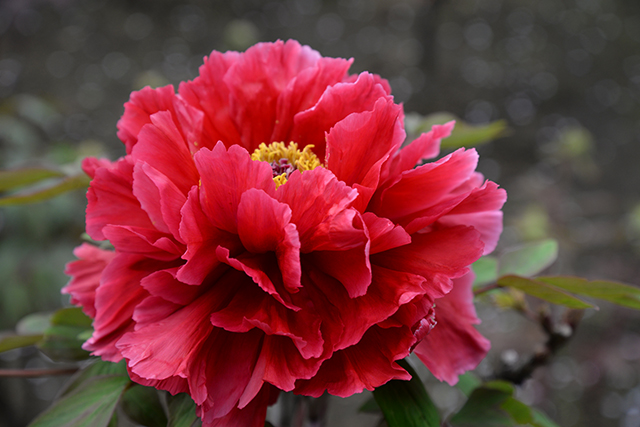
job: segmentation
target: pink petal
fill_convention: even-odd
[[[469,370],[474,369],[485,356],[490,347],[490,342],[481,335],[472,325],[480,323],[473,305],[472,285],[474,278],[473,272],[455,280],[453,290],[443,298],[436,300],[436,315],[437,325],[415,349],[415,353],[438,379],[447,382],[451,385],[457,383],[459,375]]]
[[[113,225],[107,225],[103,230],[104,235],[119,252],[134,254],[140,254],[153,259],[168,261],[174,260],[180,257],[183,252],[183,247],[175,242],[165,234],[153,229]]]
[[[316,105],[295,115],[293,128],[290,134],[292,140],[304,146],[311,144],[315,145],[313,151],[321,160],[325,160],[325,134],[337,123],[352,113],[372,110],[377,100],[381,98],[385,99],[389,96],[372,74],[362,73],[354,83],[339,83],[329,87],[318,101]]]
[[[202,417],[203,421],[203,427],[226,427],[231,426],[254,427],[263,427],[265,423],[265,419],[268,406],[274,404],[277,400],[280,390],[274,387],[269,384],[265,384],[255,398],[246,406],[241,409],[236,407],[224,417],[212,419],[208,417],[208,413],[203,410],[198,409],[198,415]]]
[[[150,116],[159,111],[173,111],[173,104],[175,97],[175,91],[172,85],[167,86],[154,89],[146,87],[139,91],[132,92],[129,102],[125,103],[125,110],[123,116],[118,122],[118,137],[126,146],[127,154],[131,153],[133,146],[137,143],[139,134],[144,125],[151,123]]]
[[[100,281],[103,271],[112,259],[116,256],[115,252],[108,250],[104,250],[84,242],[83,244],[75,248],[73,253],[78,259],[67,264],[64,273],[72,277],[70,281],[61,291],[64,294],[71,294],[70,302],[75,305],[82,306],[83,312],[93,319],[96,313],[94,304],[95,302],[95,293]]]
[[[95,178],[95,174],[98,169],[103,167],[108,169],[112,164],[111,160],[105,159],[99,159],[91,157],[87,157],[82,160],[82,168],[85,173],[91,178]]]
[[[411,243],[411,237],[402,227],[394,224],[389,220],[385,218],[380,218],[370,212],[363,213],[363,219],[365,222],[371,243],[370,253],[371,255],[404,245]]]
[[[180,305],[186,305],[190,303],[203,292],[202,287],[189,285],[183,283],[176,279],[177,271],[179,267],[155,272],[141,280],[141,286],[147,290],[153,296],[160,297],[165,300]]]

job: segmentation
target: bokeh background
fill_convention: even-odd
[[[549,272],[615,280],[640,285],[640,3],[636,0],[240,0],[218,1],[192,0],[1,0],[0,5],[0,169],[32,165],[55,165],[72,171],[86,154],[116,158],[125,152],[116,135],[116,123],[131,92],[147,85],[158,86],[194,78],[203,59],[211,50],[242,50],[259,41],[294,38],[327,56],[354,57],[352,73],[368,70],[389,79],[396,100],[404,103],[406,111],[424,115],[447,110],[475,125],[506,118],[511,128],[510,135],[480,148],[480,170],[510,193],[501,248],[552,236],[560,241],[560,259]],[[543,409],[563,427],[640,427],[640,315],[602,303],[599,312],[587,311],[575,337],[548,366],[542,368],[518,391],[520,400]],[[84,193],[77,191],[40,204],[0,209],[0,331],[13,329],[17,321],[29,313],[54,309],[69,302],[58,293],[67,280],[62,271],[83,231]],[[528,357],[544,339],[536,326],[512,312],[501,312],[485,302],[480,304],[481,330],[493,340],[493,350],[477,372],[488,377],[506,363]],[[51,402],[65,377],[29,379],[0,379],[0,427],[22,427]],[[378,418],[357,413],[357,406],[366,396],[332,402],[329,425],[374,426]],[[0,354],[0,368],[52,366],[32,348]],[[425,377],[435,402],[448,413],[463,403],[459,392]]]

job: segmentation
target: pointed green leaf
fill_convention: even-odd
[[[474,373],[468,372],[459,376],[459,379],[455,386],[466,396],[468,396],[477,388],[482,385],[481,381]]]
[[[436,427],[440,426],[440,419],[438,411],[428,395],[421,380],[413,369],[406,361],[402,360],[397,362],[412,375],[412,379],[408,381],[393,380],[377,388],[373,392],[374,398],[382,411],[389,427]]]
[[[35,335],[13,335],[7,336],[0,338],[0,353],[6,351],[29,346],[34,345],[41,339],[43,335],[39,334]]]
[[[167,418],[159,398],[158,392],[155,388],[142,386],[136,384],[128,389],[123,395],[121,404],[124,412],[129,418],[141,426],[150,427],[167,427]]]
[[[32,313],[19,320],[16,326],[16,331],[18,335],[30,335],[43,334],[47,328],[51,326],[51,313]]]
[[[450,424],[455,427],[510,427],[514,425],[514,421],[508,413],[504,411],[501,407],[508,399],[512,398],[513,389],[509,390],[507,386],[495,386],[492,384],[486,384],[475,389],[471,394],[464,406],[450,420]]]
[[[64,193],[72,190],[86,188],[90,182],[90,178],[84,173],[67,177],[59,181],[55,184],[49,187],[42,189],[10,195],[11,196],[0,197],[0,206],[20,205],[23,204],[40,202],[57,196]]]
[[[511,417],[518,425],[527,424],[531,423],[533,419],[531,410],[528,406],[512,397],[508,397],[500,406],[501,409],[511,416]]]
[[[120,376],[100,376],[89,380],[73,392],[65,396],[54,404],[31,423],[28,427],[107,427],[109,424],[118,402],[124,391],[131,382],[128,378]]]
[[[500,257],[498,275],[501,276],[511,274],[528,277],[539,273],[552,264],[557,259],[558,251],[558,245],[556,241],[552,239],[543,240],[543,241],[527,244],[513,249],[506,252]]]
[[[495,282],[498,277],[498,260],[494,257],[488,256],[484,256],[477,260],[471,267],[476,276],[473,285],[474,288]]]
[[[600,299],[635,309],[640,310],[640,288],[633,286],[621,283],[609,281],[589,281],[582,278],[566,276],[556,276],[552,277],[538,277],[537,280],[573,293]]]
[[[38,348],[50,358],[57,361],[74,361],[87,359],[90,353],[82,349],[84,341],[77,337],[87,330],[85,327],[70,326],[64,325],[55,325],[47,329],[44,334],[42,341],[38,343]]]
[[[82,312],[82,309],[79,307],[71,307],[57,310],[53,315],[50,320],[52,325],[57,325],[74,326],[81,327],[84,329],[91,328],[92,323],[92,319]]]
[[[416,124],[407,126],[415,128],[412,133],[418,134],[422,132],[428,132],[433,125],[447,123],[455,119],[456,123],[451,136],[442,141],[441,146],[444,149],[456,149],[462,147],[471,147],[486,143],[498,138],[508,135],[510,131],[507,124],[504,120],[495,121],[485,125],[470,125],[451,113],[445,112],[438,112],[419,119],[416,123],[416,116],[409,117],[409,122],[413,122]]]
[[[531,424],[535,427],[560,427],[560,426],[547,417],[543,412],[534,408],[531,408],[532,418]]]
[[[92,378],[99,376],[121,376],[125,378],[128,378],[125,361],[124,359],[117,363],[104,361],[98,358],[93,358],[94,360],[89,364],[84,367],[72,376],[60,393],[60,397],[71,393]]]
[[[6,170],[0,171],[0,192],[14,189],[39,182],[45,179],[63,177],[65,174],[57,170],[42,168],[20,168],[22,169]]]
[[[566,306],[570,308],[579,309],[592,308],[594,306],[577,298],[561,289],[541,281],[518,276],[509,275],[499,278],[497,282],[499,286],[506,286],[518,289],[527,294],[555,304]]]
[[[167,427],[192,427],[200,424],[200,421],[195,412],[196,406],[191,397],[185,393],[181,393],[174,396],[169,396],[168,401],[168,422]]]

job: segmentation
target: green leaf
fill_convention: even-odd
[[[36,335],[14,335],[6,336],[0,339],[0,352],[3,352],[15,349],[29,346],[34,345],[41,339],[43,335],[38,334]]]
[[[124,359],[117,363],[104,361],[98,358],[93,358],[94,360],[76,373],[71,378],[66,384],[60,394],[62,396],[69,394],[80,387],[86,382],[91,379],[98,376],[120,376],[128,379],[128,374],[126,368],[126,364]]]
[[[142,386],[136,384],[128,389],[124,394],[122,398],[122,408],[125,414],[132,420],[138,424],[147,427],[167,427],[167,418],[159,398],[158,392],[155,388]]]
[[[475,278],[473,285],[474,288],[495,282],[498,277],[498,260],[494,257],[488,256],[484,256],[479,259],[471,266],[476,277]]]
[[[640,310],[640,288],[621,283],[609,281],[589,281],[582,278],[567,276],[554,276],[552,277],[538,277],[537,280],[573,293],[600,299],[631,308]]]
[[[87,330],[83,327],[62,325],[54,325],[47,329],[44,334],[42,341],[38,344],[38,348],[50,358],[57,361],[74,361],[87,359],[90,353],[82,349],[83,340],[78,337]]]
[[[64,173],[57,170],[42,168],[20,168],[22,169],[6,170],[0,171],[0,192],[15,189],[27,185],[33,184],[49,178],[58,178],[64,176]]]
[[[512,419],[518,424],[527,424],[531,423],[533,419],[530,407],[512,397],[508,397],[500,406],[501,409],[511,416]]]
[[[440,418],[437,409],[428,395],[421,380],[413,369],[406,361],[402,360],[397,362],[412,375],[412,379],[408,381],[393,380],[377,388],[373,392],[374,398],[382,411],[389,427],[436,427],[440,426]]]
[[[122,394],[130,383],[128,378],[120,376],[99,376],[86,382],[72,393],[65,396],[54,404],[31,423],[28,427],[107,427],[110,421]]]
[[[82,312],[82,309],[79,307],[73,307],[69,308],[65,308],[57,310],[52,316],[50,321],[52,325],[76,326],[85,329],[90,328],[92,324],[92,319]]]
[[[191,427],[200,424],[199,419],[196,415],[195,411],[196,407],[195,403],[189,395],[185,393],[181,393],[174,396],[168,396],[168,422],[167,427]]]
[[[4,197],[0,197],[0,206],[19,205],[23,204],[40,202],[54,197],[72,190],[86,188],[90,182],[90,178],[83,173],[71,176],[70,176],[63,179],[51,186],[43,189],[15,194]]]
[[[563,305],[571,308],[578,309],[593,308],[593,305],[579,299],[561,289],[541,281],[513,275],[500,277],[497,282],[499,286],[506,286],[518,289],[527,294],[555,304]]]
[[[534,408],[531,408],[532,418],[531,424],[535,427],[560,427],[560,426],[547,417],[544,413]]]
[[[20,335],[30,335],[43,334],[47,328],[51,326],[51,313],[33,313],[26,316],[19,320],[16,326],[16,332]]]
[[[359,412],[368,413],[374,413],[378,414],[381,412],[380,408],[373,397],[370,397],[365,403],[360,406],[359,411]]]
[[[414,133],[428,132],[434,124],[444,124],[453,120],[457,121],[450,137],[443,140],[440,146],[444,149],[456,149],[462,147],[471,147],[486,143],[498,138],[508,135],[510,131],[507,124],[504,120],[495,121],[485,125],[470,125],[451,113],[443,112],[439,112],[427,116],[423,118],[418,122]]]
[[[500,256],[498,275],[500,276],[512,274],[523,276],[532,276],[542,271],[553,263],[557,259],[558,251],[558,245],[556,241],[551,239],[541,241],[524,245],[506,252]]]
[[[514,421],[510,415],[501,407],[508,399],[512,398],[513,389],[508,383],[500,384],[487,383],[473,391],[464,406],[451,418],[450,423],[453,427],[510,427],[514,425]]]
[[[482,385],[481,381],[474,373],[468,372],[459,376],[459,379],[455,386],[465,395],[468,396],[477,388]]]

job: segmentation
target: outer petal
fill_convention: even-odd
[[[326,390],[331,394],[346,398],[365,389],[371,390],[393,379],[410,380],[410,375],[394,361],[403,358],[409,354],[409,350],[415,339],[409,328],[398,328],[384,329],[373,326],[364,336],[358,344],[335,353],[329,360],[325,361],[316,375],[309,380],[301,380],[296,383],[295,393],[318,397]]]
[[[415,353],[438,379],[445,381],[452,385],[457,383],[459,375],[469,370],[474,369],[485,356],[490,347],[490,342],[477,332],[472,325],[480,323],[477,317],[473,303],[472,285],[474,278],[473,272],[455,280],[453,290],[443,298],[436,300],[436,313],[437,325],[415,349]]]
[[[225,427],[232,426],[261,427],[265,424],[266,412],[268,406],[274,404],[277,400],[280,390],[274,387],[269,384],[265,384],[262,388],[257,396],[246,406],[242,408],[234,408],[230,413],[223,417],[214,419],[210,419],[207,412],[198,410],[198,414],[203,418],[203,427]]]
[[[159,111],[173,111],[173,105],[175,97],[175,91],[172,85],[167,86],[154,89],[146,87],[141,90],[136,92],[132,92],[129,102],[125,103],[125,110],[123,116],[118,122],[118,137],[126,146],[127,153],[131,153],[133,146],[138,142],[138,135],[143,126],[151,122],[150,116]]]
[[[78,259],[67,264],[64,273],[72,277],[71,281],[60,291],[64,294],[70,294],[71,298],[70,303],[82,306],[83,312],[93,319],[96,313],[94,304],[96,290],[100,282],[100,279],[104,270],[111,260],[116,256],[115,252],[108,250],[104,250],[84,242],[83,244],[74,249],[74,254]]]
[[[361,197],[355,202],[359,210],[363,211],[379,184],[381,169],[391,154],[396,151],[406,136],[402,124],[402,108],[390,99],[381,98],[376,101],[372,111],[352,114],[337,123],[327,135],[327,149],[326,160],[327,168],[331,170],[339,180],[358,189]]]
[[[319,53],[292,40],[286,42],[278,41],[274,43],[260,43],[248,49],[241,58],[229,70],[225,75],[224,80],[230,92],[230,113],[238,127],[240,134],[242,146],[251,152],[262,142],[269,143],[277,117],[277,106],[279,97],[292,79],[305,69],[314,66],[320,58]]]
[[[324,93],[315,106],[294,116],[294,124],[290,138],[304,146],[311,144],[315,145],[314,152],[320,159],[325,159],[325,134],[337,123],[352,113],[372,110],[377,100],[381,98],[389,98],[382,85],[381,86],[372,74],[362,72],[354,83],[340,83],[328,88]]]
[[[180,96],[190,105],[203,112],[203,135],[201,141],[196,141],[200,147],[213,148],[218,141],[223,141],[227,147],[240,143],[240,135],[233,118],[230,114],[229,89],[224,81],[224,77],[230,67],[237,62],[242,55],[236,52],[230,52],[222,53],[214,51],[210,56],[204,58],[204,63],[199,69],[199,76],[191,82],[182,82],[179,87]]]
[[[138,304],[148,296],[148,292],[140,286],[140,280],[152,272],[165,268],[166,263],[147,259],[138,255],[118,254],[104,270],[100,285],[96,291],[96,298],[95,303],[96,315],[93,323],[94,331],[93,335],[82,347],[107,360],[116,362],[122,359],[120,352],[114,344],[127,332],[133,330],[134,323],[132,319],[134,310]],[[115,294],[119,298],[114,298]]]

